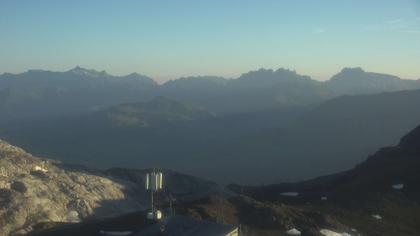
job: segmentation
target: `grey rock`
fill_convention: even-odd
[[[48,179],[48,175],[45,173],[41,171],[38,170],[34,170],[30,172],[30,174],[39,178],[44,179]]]
[[[147,170],[132,170],[123,169],[103,171],[77,166],[66,165],[59,162],[35,157],[21,149],[0,140],[0,199],[0,236],[16,235],[29,233],[38,222],[79,222],[88,219],[111,217],[135,211],[144,210],[148,207],[149,196],[144,189],[143,177]],[[196,178],[165,170],[168,187],[177,199],[184,198],[194,199],[207,196],[221,190],[216,184]]]
[[[25,183],[17,181],[15,182],[11,185],[11,189],[12,189],[16,191],[21,193],[25,193],[27,192],[27,188],[25,184]]]

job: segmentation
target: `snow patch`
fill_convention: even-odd
[[[377,214],[375,214],[371,216],[374,217],[372,218],[379,220],[383,219],[381,218],[383,217]]]
[[[392,188],[396,190],[400,190],[404,188],[404,184],[394,184],[396,185],[392,185]]]
[[[279,194],[283,196],[295,197],[299,196],[299,193],[297,192],[284,192],[282,193]]]
[[[341,233],[338,233],[331,230],[325,229],[321,229],[320,232],[322,235],[327,236],[351,236],[351,235],[345,232]]]
[[[48,172],[48,170],[39,166],[35,166],[33,170],[36,171],[40,171],[44,173]]]
[[[291,235],[301,235],[301,232],[295,228],[293,228],[291,229],[287,231],[286,230],[286,234]]]

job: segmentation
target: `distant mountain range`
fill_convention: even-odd
[[[77,67],[66,72],[56,72],[33,70],[20,74],[15,75],[11,74],[4,74],[0,76],[0,110],[2,114],[0,121],[12,121],[40,119],[52,117],[73,115],[94,110],[101,107],[123,103],[133,102],[150,98],[153,95],[152,90],[158,86],[151,78],[137,74],[133,74],[119,77],[110,75],[105,72],[99,72],[92,70],[88,70]]]
[[[20,74],[0,74],[0,110],[2,114],[0,122],[40,119],[52,117],[78,115],[112,105],[145,101],[157,96],[163,96],[192,104],[216,113],[226,113],[251,112],[289,106],[316,104],[330,98],[345,94],[367,94],[420,88],[420,81],[404,80],[394,76],[365,72],[361,68],[345,69],[326,82],[320,82],[285,69],[273,70],[262,69],[245,73],[237,79],[227,79],[209,76],[181,78],[159,85],[149,77],[135,73],[125,76],[111,76],[104,71],[100,72],[77,67],[65,72],[56,72],[37,70],[33,70]]]
[[[292,71],[281,69],[276,71],[264,69],[256,71],[252,71],[244,74],[237,79],[226,79],[211,77],[193,77],[170,81],[162,85],[162,94],[169,97],[182,101],[186,101],[198,104],[211,111],[218,113],[231,113],[259,111],[287,106],[306,105],[319,102],[335,95],[330,91],[324,87],[322,82],[316,81],[307,76],[303,76]]]
[[[359,68],[346,68],[326,82],[317,81],[289,70],[280,69],[275,71],[263,69],[246,73],[236,79],[226,79],[218,77],[191,77],[178,79],[159,85],[150,78],[142,75],[113,76],[106,73],[77,67],[65,72],[29,71],[19,75],[6,74],[0,75],[0,137],[25,148],[38,155],[104,168],[119,166],[162,166],[223,182],[227,175],[232,182],[248,183],[255,182],[275,182],[279,180],[298,180],[342,170],[349,168],[380,147],[395,144],[401,136],[416,125],[420,119],[420,80],[403,80],[394,76],[365,72]],[[242,172],[255,173],[245,176]]]
[[[220,182],[226,181],[244,183],[271,183],[281,181],[295,181],[348,169],[379,148],[384,146],[395,145],[400,137],[418,124],[420,120],[420,90],[413,90],[367,95],[347,95],[331,99],[316,106],[287,108],[268,111],[218,116],[196,107],[162,97],[146,102],[123,104],[114,106],[81,116],[25,123],[0,127],[0,135],[5,139],[38,155],[103,168],[133,166],[140,168],[146,166],[155,166],[169,168]]]

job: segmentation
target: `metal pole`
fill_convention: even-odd
[[[153,215],[153,219],[155,214],[154,206],[154,202],[153,189],[151,189],[151,210]]]

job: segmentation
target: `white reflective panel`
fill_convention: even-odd
[[[145,182],[146,190],[150,190],[155,191],[161,190],[163,187],[163,174],[160,172],[151,172],[153,173],[148,173],[146,176]]]
[[[150,188],[150,182],[149,177],[150,179],[149,174],[146,174],[145,186],[146,190],[149,190]]]

